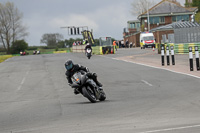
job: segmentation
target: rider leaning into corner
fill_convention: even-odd
[[[86,67],[82,66],[78,64],[73,64],[73,61],[69,59],[70,60],[68,60],[65,62],[65,66],[66,70],[67,70],[65,74],[68,81],[68,83],[71,87],[72,82],[71,78],[75,72],[76,73],[78,71],[82,70],[86,72],[88,77],[94,80],[99,87],[101,89],[102,89],[102,85],[97,79],[97,75],[96,73],[92,73],[88,71],[90,70]],[[80,93],[76,87],[74,90],[75,95],[76,94],[79,94]]]

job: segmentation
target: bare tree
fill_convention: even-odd
[[[131,13],[134,15],[139,15],[145,12],[153,6],[155,5],[155,2],[152,0],[136,0],[132,3],[131,4],[132,8]]]
[[[149,9],[156,5],[157,4],[153,1],[155,0],[136,0],[132,3],[131,4],[132,8],[131,13],[134,15],[139,15],[145,12]],[[170,1],[179,5],[181,5],[179,4],[181,3],[176,0],[168,0]]]
[[[47,34],[43,34],[42,39],[41,38],[40,42],[43,43],[47,44],[47,46],[56,46],[57,45],[59,41],[61,41],[62,38],[63,40],[63,35],[59,34],[60,33],[55,33],[49,34],[45,33]]]
[[[0,3],[0,41],[1,39],[0,43],[2,43],[4,48],[5,48],[8,54],[10,53],[10,48],[13,42],[19,39],[23,39],[24,37],[28,35],[28,33],[26,31],[27,28],[23,25],[22,24],[22,17],[23,15],[19,11],[14,5],[13,3],[9,2],[8,2],[4,4],[6,5]]]

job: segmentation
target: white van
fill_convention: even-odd
[[[149,47],[153,48],[154,47],[155,49],[155,41],[153,33],[146,32],[142,32],[140,35],[140,45],[141,49],[148,48]]]

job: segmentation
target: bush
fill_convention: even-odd
[[[56,47],[55,51],[58,51],[58,47]]]
[[[12,51],[12,54],[17,54],[21,52],[19,51],[25,51],[28,47],[28,43],[27,43],[23,40],[18,40],[14,42],[11,47]]]

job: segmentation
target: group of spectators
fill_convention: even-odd
[[[124,41],[123,40],[117,41],[113,41],[113,46],[117,46],[119,48],[130,48],[135,47],[135,44],[131,42],[128,41],[128,38],[124,44]],[[77,41],[73,42],[74,47],[76,45],[83,45],[84,43],[83,44],[84,40],[83,42],[81,41]]]
[[[72,44],[74,45],[82,45],[82,41],[77,41]]]
[[[115,45],[119,47],[120,48],[130,48],[135,47],[135,42],[134,45],[131,41],[129,44],[128,38],[124,44],[124,41],[123,40],[119,41],[113,41],[113,47]]]

